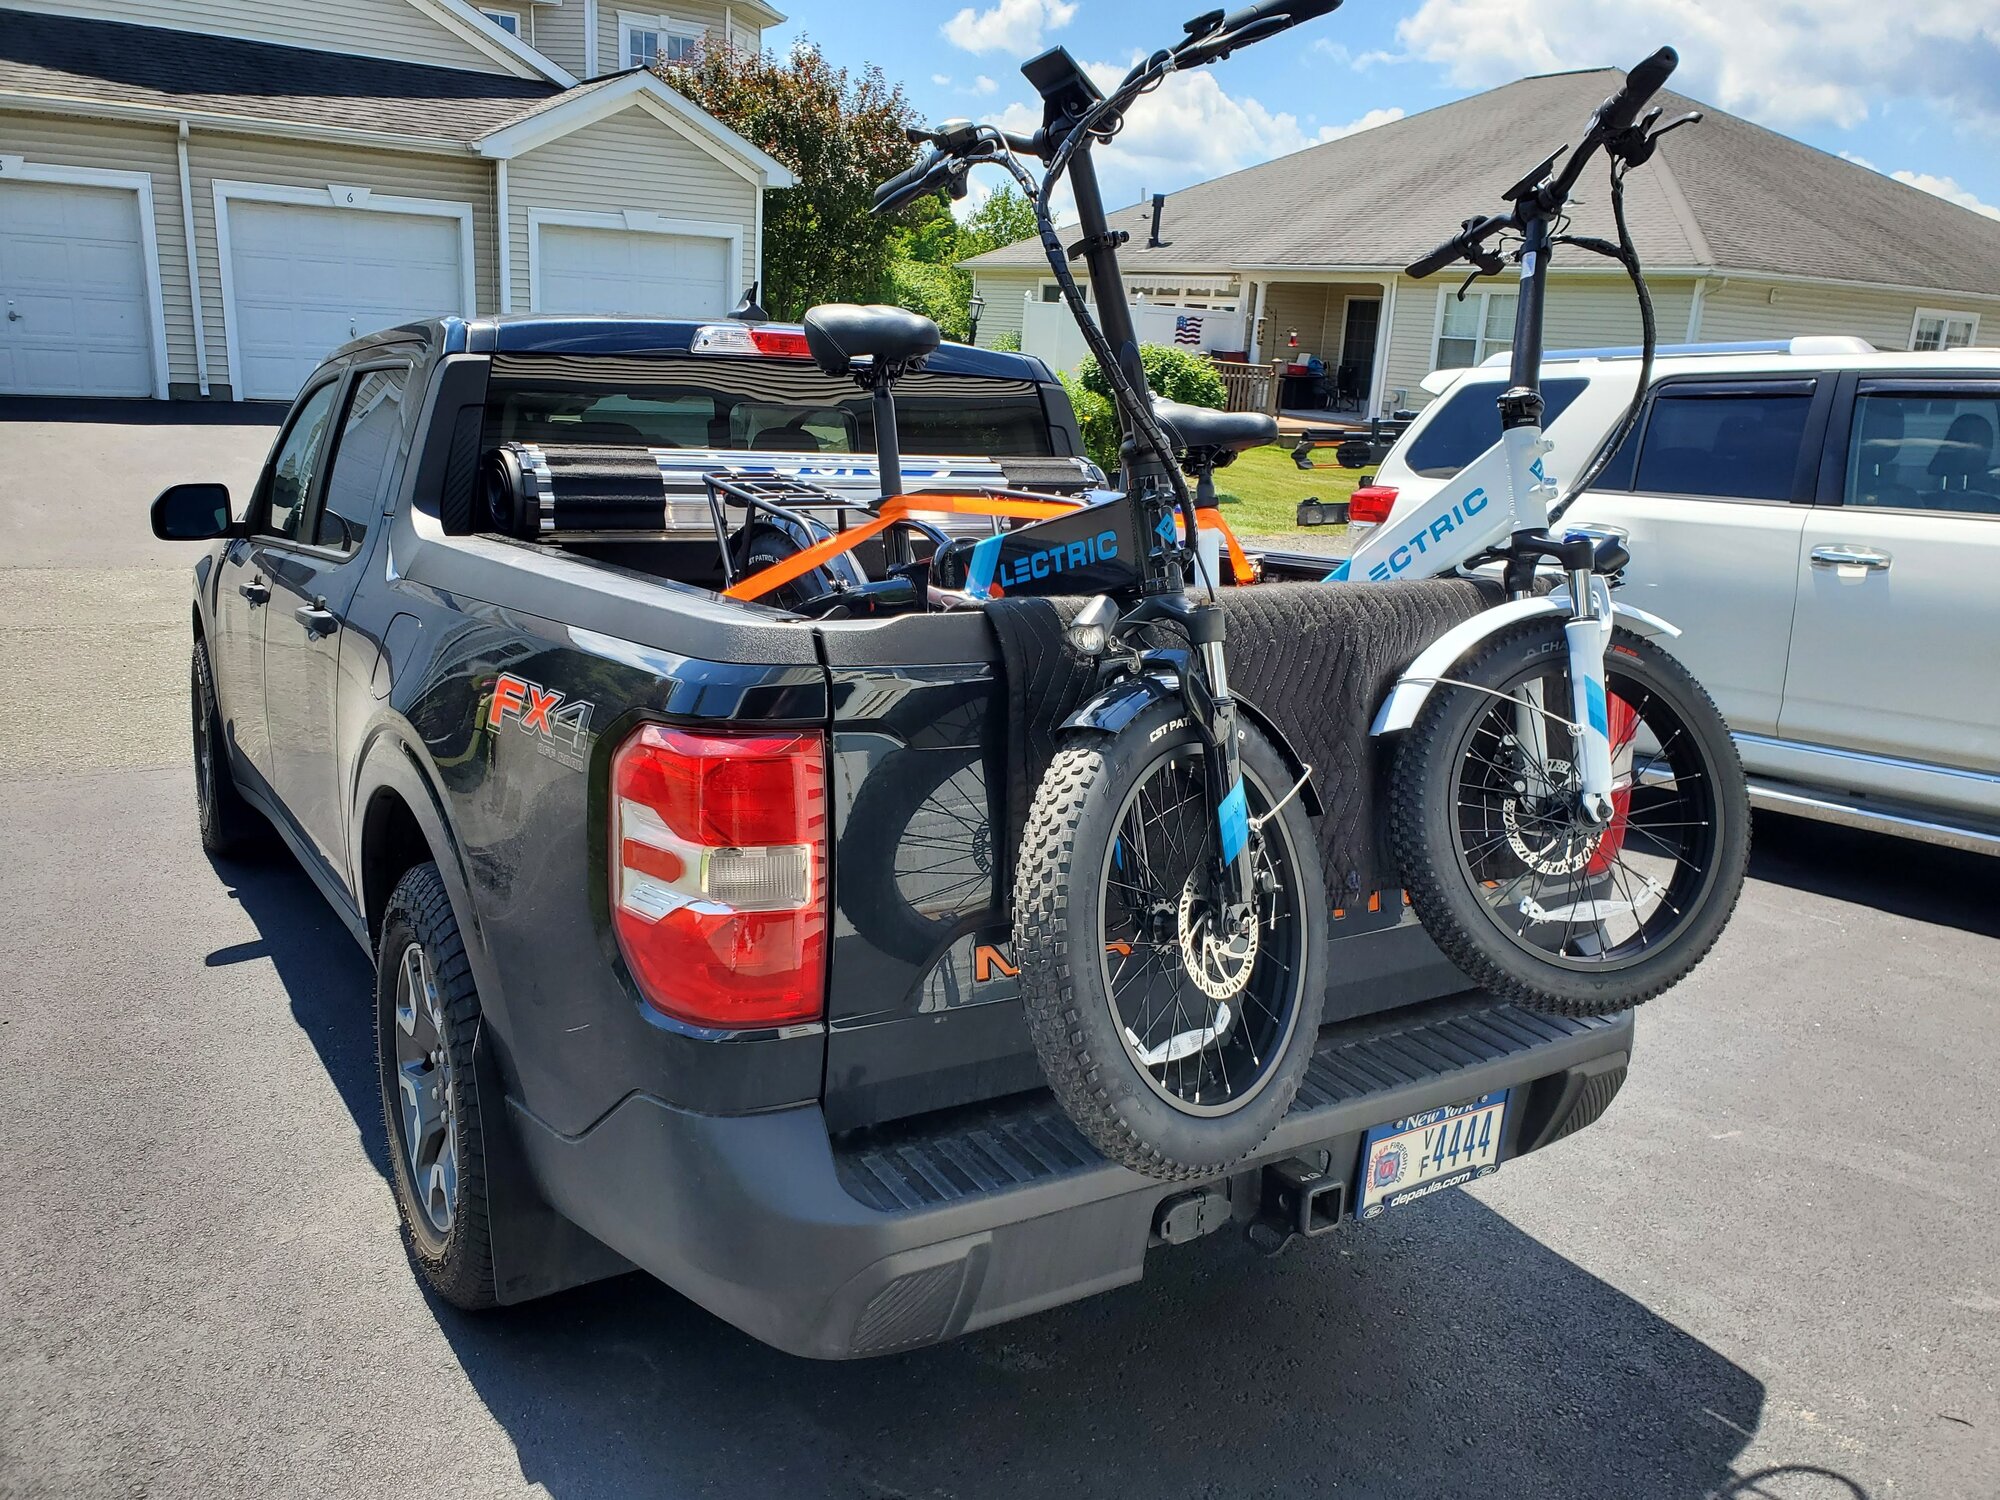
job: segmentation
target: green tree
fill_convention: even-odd
[[[959,258],[964,259],[1035,236],[1037,231],[1032,205],[1013,183],[1008,182],[990,194],[965,220],[961,228]]]
[[[725,47],[704,48],[690,62],[655,64],[658,77],[792,170],[799,186],[769,192],[764,214],[763,303],[777,318],[794,320],[821,301],[876,301],[890,286],[893,246],[900,227],[868,212],[876,185],[909,166],[913,153],[904,131],[918,119],[900,85],[891,85],[878,67],[852,72],[829,63],[818,46],[802,38],[784,60]]]
[[[1209,358],[1179,345],[1141,345],[1140,356],[1150,389],[1156,395],[1185,404],[1220,409],[1226,405],[1226,389]],[[1076,370],[1078,381],[1108,402],[1112,393],[1095,356],[1087,354]]]

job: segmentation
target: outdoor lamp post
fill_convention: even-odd
[[[968,300],[968,322],[969,326],[967,344],[976,345],[978,324],[984,307],[984,298],[974,293]]]

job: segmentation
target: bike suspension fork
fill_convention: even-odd
[[[1189,636],[1199,658],[1210,701],[1205,712],[1209,730],[1209,767],[1212,783],[1222,789],[1216,809],[1221,856],[1227,870],[1225,881],[1234,916],[1252,920],[1254,893],[1250,849],[1250,828],[1233,696],[1228,677],[1225,647],[1225,624],[1220,606],[1210,603],[1195,606],[1189,616]]]
[[[1571,716],[1579,728],[1581,801],[1586,816],[1598,826],[1608,826],[1614,818],[1613,791],[1614,774],[1609,736],[1605,662],[1615,621],[1607,582],[1589,569],[1577,569],[1570,574],[1572,613],[1565,626],[1571,697]]]

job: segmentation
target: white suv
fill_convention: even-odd
[[[1633,560],[1624,577],[1625,596],[1684,629],[1670,647],[1711,692],[1736,735],[1757,805],[2000,854],[2000,348],[1916,354],[1877,352],[1860,340],[1815,338],[1785,344],[1663,352],[1636,432],[1560,523],[1628,532]],[[1375,485],[1396,488],[1395,508],[1416,503],[1499,436],[1494,400],[1507,371],[1480,367],[1455,379],[1386,456]],[[1598,451],[1630,399],[1639,364],[1634,351],[1594,351],[1545,361],[1549,470],[1560,486]]]

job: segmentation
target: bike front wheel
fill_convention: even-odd
[[[1210,787],[1202,740],[1182,706],[1163,702],[1115,735],[1077,734],[1058,751],[1039,788],[1023,839],[1016,881],[1015,938],[1026,1016],[1044,1072],[1065,1112],[1107,1158],[1154,1177],[1177,1180],[1226,1169],[1263,1143],[1289,1108],[1312,1055],[1325,990],[1327,898],[1310,820],[1295,797],[1253,834],[1254,932],[1229,934],[1218,924],[1209,875],[1217,853],[1219,788]],[[1246,724],[1239,741],[1248,809],[1254,824],[1284,798],[1294,780],[1272,743]]]
[[[1467,976],[1504,996],[1539,1009],[1574,1015],[1608,1014],[1654,997],[1689,973],[1718,939],[1738,899],[1749,856],[1749,812],[1743,770],[1725,725],[1707,693],[1672,656],[1624,628],[1614,632],[1605,667],[1614,788],[1612,822],[1600,828],[1583,816],[1580,791],[1581,748],[1571,727],[1567,646],[1560,621],[1534,620],[1497,635],[1439,685],[1398,748],[1393,775],[1391,822],[1394,846],[1413,907],[1436,944]]]

